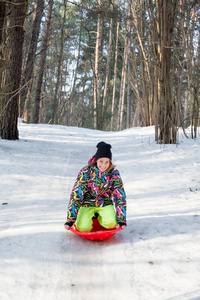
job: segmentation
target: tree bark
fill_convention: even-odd
[[[118,48],[119,32],[119,18],[117,21],[116,33],[116,37],[115,52],[114,70],[113,89],[112,99],[111,116],[111,131],[113,130],[114,114],[115,102],[116,86],[117,72],[117,68],[118,52]],[[121,5],[121,0],[120,3]]]
[[[174,21],[176,9],[177,4],[178,0],[173,1],[161,0],[156,0],[156,23],[158,42],[157,56],[158,66],[157,65],[158,71],[158,123],[156,137],[158,137],[157,142],[167,144],[172,143],[176,143],[176,133],[177,129],[174,117],[176,110],[172,97],[171,90],[170,65],[171,59],[171,42],[174,25]]]
[[[31,89],[32,84],[31,79],[33,76],[33,72],[34,68],[35,58],[37,47],[38,38],[40,30],[40,26],[44,8],[44,0],[37,0],[36,4],[35,5],[35,9],[33,17],[33,21],[31,37],[25,68],[23,76],[21,82],[22,90],[20,96],[20,110],[23,115],[28,114],[28,112],[23,113],[24,111],[24,106],[26,99],[28,91],[28,90],[32,90]],[[26,108],[28,107],[26,104]],[[25,121],[28,122],[28,120]]]
[[[78,71],[80,57],[81,49],[82,30],[82,16],[81,19],[79,31],[79,41],[78,52],[76,61],[76,65],[74,77],[73,82],[72,89],[69,98],[69,103],[72,114],[71,112],[70,116],[71,120],[70,124],[74,124],[73,125],[77,124],[77,116],[75,116],[74,111],[75,104],[76,86]]]
[[[87,68],[88,62],[86,59],[84,70],[84,75],[82,87],[81,97],[79,106],[80,110],[79,108],[78,126],[80,127],[83,127],[84,119],[84,95],[85,87],[87,76]]]
[[[93,89],[94,107],[94,129],[97,129],[97,101],[98,97],[97,93],[98,89],[98,73],[99,57],[100,39],[100,27],[101,19],[100,12],[98,13],[97,26],[96,44],[95,51],[95,55],[94,72],[94,84]],[[98,5],[100,9],[101,4],[101,0],[98,0]]]
[[[130,92],[130,82],[129,78],[130,74],[130,63],[128,59],[128,75],[127,90],[127,126],[125,127],[130,128],[131,126],[131,107]]]
[[[113,28],[113,18],[111,18],[110,22],[109,39],[108,47],[107,58],[106,69],[105,80],[104,89],[103,98],[102,111],[101,122],[103,123],[104,122],[105,112],[106,104],[106,100],[108,85],[110,69],[111,55],[112,40]],[[111,8],[113,9],[113,5]],[[103,124],[102,124],[102,128],[103,128]]]
[[[56,124],[58,119],[57,109],[58,107],[58,94],[60,83],[61,70],[63,59],[64,40],[65,36],[64,35],[65,30],[64,29],[66,18],[66,0],[64,0],[64,13],[62,25],[61,29],[60,44],[60,52],[58,64],[56,85],[55,90],[53,102],[52,122],[54,124]]]
[[[38,75],[36,85],[35,97],[34,102],[33,122],[34,123],[38,123],[39,119],[40,98],[41,95],[42,85],[44,70],[46,62],[46,55],[48,47],[48,43],[50,26],[52,12],[53,4],[53,0],[49,0],[49,6],[48,13],[46,21],[44,37],[43,36],[42,52],[39,65],[38,72],[37,71]]]
[[[127,69],[128,58],[129,54],[130,46],[130,33],[131,29],[130,24],[130,8],[131,4],[130,2],[129,7],[128,17],[127,24],[126,33],[124,49],[123,62],[122,73],[121,80],[120,95],[118,113],[118,119],[117,130],[122,130],[123,126],[123,120],[124,108],[125,90],[126,85]]]
[[[0,122],[1,122],[2,104],[2,85],[3,73],[4,59],[3,46],[4,48],[3,34],[4,30],[3,32],[4,23],[6,12],[6,3],[4,2],[0,2]]]
[[[153,124],[154,118],[152,115],[154,107],[153,106],[153,97],[152,93],[153,87],[152,89],[153,76],[151,75],[150,68],[151,63],[148,61],[145,47],[144,26],[145,17],[144,16],[144,12],[146,7],[144,5],[144,1],[140,0],[138,2],[134,2],[131,8],[131,12],[133,17],[133,21],[138,39],[140,50],[139,54],[140,60],[140,74],[137,85],[139,89],[137,93],[138,95],[142,94],[138,100],[140,101],[140,107],[142,115],[143,123],[144,126],[148,126]],[[137,74],[137,67],[136,69],[135,68]],[[134,80],[132,80],[134,85]],[[135,61],[135,56],[134,59]]]
[[[20,86],[21,73],[22,61],[22,56],[24,36],[24,22],[28,5],[28,1],[22,0],[14,0],[9,2],[10,7],[9,22],[9,26],[7,29],[8,33],[6,49],[6,62],[5,79],[3,91],[2,104],[2,116],[0,130],[1,135],[2,139],[15,140],[19,138],[17,125],[18,115],[18,106]]]

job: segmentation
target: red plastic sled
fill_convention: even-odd
[[[98,221],[97,219],[93,219],[93,228],[91,232],[82,232],[78,231],[75,227],[75,229],[71,227],[68,229],[72,232],[87,240],[93,240],[91,241],[100,240],[104,240],[109,238],[121,230],[122,230],[122,228],[121,226],[115,229],[107,229],[101,226]]]

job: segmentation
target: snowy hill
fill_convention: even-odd
[[[200,172],[199,138],[195,140],[187,139],[179,133],[179,145],[159,145],[154,142],[154,127],[134,128],[120,132],[104,132],[70,127],[46,125],[32,125],[20,124],[20,141],[0,140],[0,275],[0,299],[31,300],[153,300],[195,300],[200,299]],[[87,164],[88,160],[96,151],[96,144],[100,141],[104,141],[112,144],[113,160],[121,174],[127,195],[127,228],[108,240],[101,242],[86,241],[64,229],[63,225],[66,218],[66,212],[70,193],[79,170]]]

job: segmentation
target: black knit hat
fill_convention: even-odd
[[[111,150],[111,145],[104,142],[99,142],[96,146],[98,149],[95,155],[95,159],[96,161],[100,158],[105,157],[110,159],[111,161],[112,159],[112,154],[110,148]]]

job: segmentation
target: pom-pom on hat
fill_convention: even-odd
[[[95,155],[95,160],[99,160],[97,159],[104,157],[111,159],[109,160],[112,160],[112,154],[110,148],[111,150],[111,145],[104,142],[99,142],[96,146],[98,150],[97,151]]]

